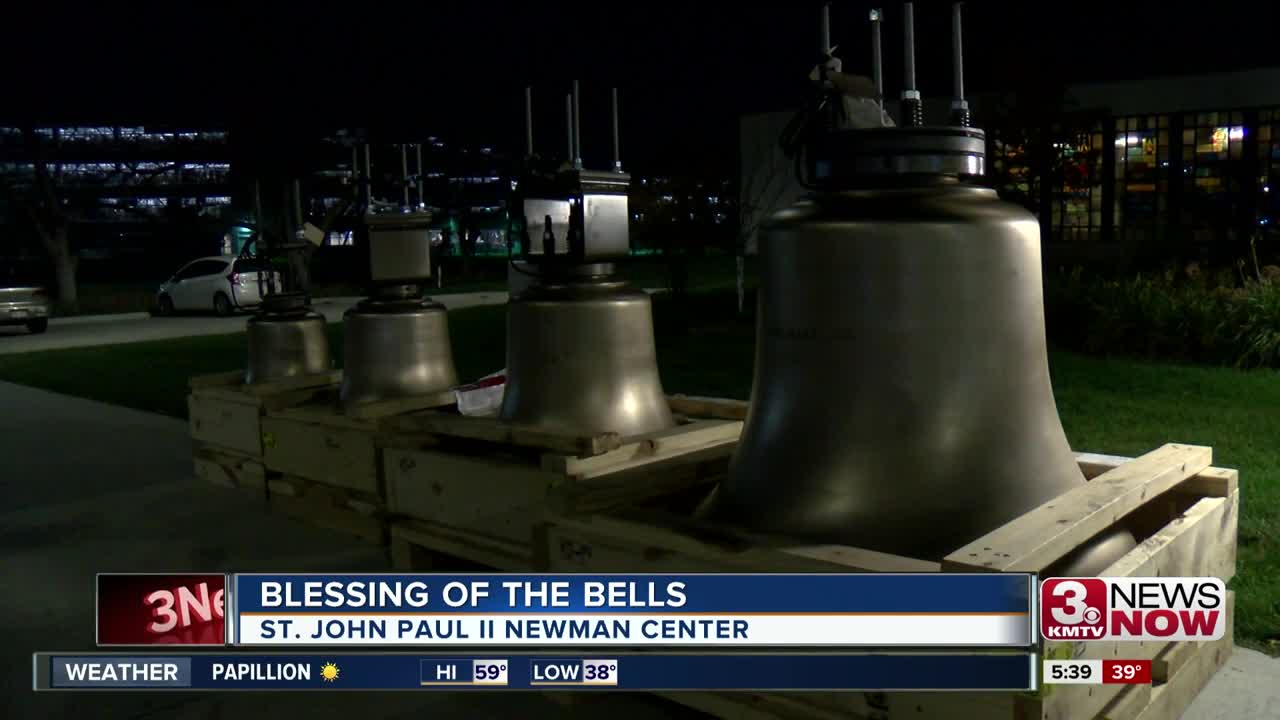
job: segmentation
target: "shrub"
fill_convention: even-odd
[[[1046,291],[1047,326],[1051,343],[1060,348],[1098,354],[1128,355],[1163,360],[1246,367],[1280,367],[1280,267],[1268,266],[1246,273],[1243,264],[1235,271],[1206,272],[1193,264],[1182,271],[1169,270],[1119,280],[1102,278],[1077,268],[1049,276]]]

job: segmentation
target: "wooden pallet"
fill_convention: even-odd
[[[193,446],[193,460],[195,476],[199,479],[219,486],[234,489],[245,493],[264,503],[267,499],[267,486],[269,473],[259,458],[194,441]]]
[[[261,440],[265,468],[279,476],[266,487],[270,506],[274,510],[372,541],[385,542],[387,537],[385,493],[381,470],[380,449],[386,444],[390,419],[398,414],[418,412],[426,408],[447,407],[455,401],[451,391],[422,396],[367,403],[353,409],[342,409],[336,385],[314,395],[308,402],[267,412],[262,421]]]
[[[589,436],[520,427],[494,419],[425,414],[396,418],[394,423],[399,433],[383,454],[393,555],[402,569],[422,569],[446,556],[502,570],[534,570],[544,564],[539,530],[546,511],[572,515],[640,501],[711,481],[723,473],[741,432],[744,402],[675,396],[669,399],[681,422],[674,428],[627,439],[611,433]]]
[[[1132,529],[1142,542],[1100,575],[1109,576],[1215,576],[1227,580],[1234,576],[1239,502],[1238,471],[1211,467],[1210,447],[1167,445],[1135,459],[1086,454],[1077,457],[1089,482],[999,528],[936,562],[841,546],[815,546],[708,525],[688,517],[697,501],[612,509],[588,515],[551,514],[542,532],[547,572],[963,572],[984,571],[1043,572],[1099,532],[1119,524]],[[672,693],[671,699],[724,718],[862,718],[880,720],[983,717],[1051,720],[1101,717],[1177,717],[1230,652],[1230,641],[1206,644],[1129,642],[1045,643],[1047,658],[1152,659],[1163,663],[1168,680],[1163,689],[1152,687],[1144,703],[1141,690],[1121,692],[1123,685],[1056,685],[1037,694],[937,693],[758,694]]]
[[[296,518],[325,529],[334,530],[377,544],[386,544],[388,538],[385,505],[380,495],[321,483],[288,474],[274,474],[266,483],[267,506],[270,511]]]
[[[262,437],[262,418],[268,412],[307,402],[340,383],[341,374],[337,371],[250,385],[244,384],[244,370],[192,377],[189,382],[190,391],[188,402],[190,434],[194,440],[209,448],[232,452],[259,459],[263,456]]]

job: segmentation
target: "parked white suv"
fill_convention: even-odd
[[[201,258],[191,261],[160,286],[157,297],[159,312],[166,315],[179,311],[212,311],[219,315],[229,315],[237,310],[253,308],[261,302],[262,293],[269,291],[268,283],[273,277],[277,289],[281,281],[279,273],[271,273],[260,261],[232,256],[215,256]]]

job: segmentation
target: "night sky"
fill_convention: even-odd
[[[583,145],[588,164],[605,166],[610,160],[608,88],[617,84],[622,96],[624,165],[643,172],[702,172],[734,162],[736,119],[744,111],[794,107],[804,89],[803,77],[816,59],[819,1],[766,2],[436,2],[420,0],[407,10],[373,2],[315,2],[266,11],[267,2],[223,8],[221,3],[171,3],[152,7],[117,4],[39,5],[26,23],[8,22],[1,52],[7,74],[0,121],[186,123],[368,126],[438,133],[448,138],[521,149],[523,86],[535,86],[535,144],[558,151],[565,146],[564,97],[575,77],[583,84]],[[1103,80],[1280,64],[1272,38],[1280,18],[1277,3],[1043,2],[968,2],[965,15],[966,81],[972,91],[1015,88],[1037,83]],[[900,91],[901,3],[840,1],[832,3],[832,34],[848,69],[870,72],[868,8],[885,7],[886,92]],[[950,3],[916,2],[917,67],[925,95],[950,94]]]

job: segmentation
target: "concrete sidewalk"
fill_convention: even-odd
[[[152,317],[145,313],[125,313],[116,315],[79,316],[53,319],[47,333],[31,336],[23,327],[0,327],[0,355],[36,351],[170,339],[180,337],[242,333],[250,316],[246,314],[223,317],[200,315],[165,317]],[[506,303],[508,293],[493,291],[444,295],[433,298],[451,310],[475,306]],[[318,298],[312,306],[331,323],[340,322],[344,313],[363,299],[356,297]]]
[[[346,693],[312,694],[123,694],[33,693],[27,673],[33,651],[82,651],[94,648],[94,573],[106,571],[388,571],[384,551],[266,512],[262,504],[241,494],[193,481],[186,423],[165,417],[0,382],[0,486],[5,502],[0,512],[0,576],[8,581],[0,599],[4,661],[13,671],[0,675],[0,704],[11,718],[140,718],[146,716],[198,720],[250,717],[325,719],[436,718],[566,718],[607,716],[612,720],[702,717],[645,695],[609,695],[565,707],[533,694]],[[1183,720],[1280,719],[1280,660],[1239,648],[1198,699]]]
[[[103,571],[389,571],[384,550],[266,513],[261,504],[238,493],[194,481],[185,422],[0,382],[0,485],[5,501],[0,512],[0,575],[5,581],[0,606],[3,663],[11,670],[0,675],[0,715],[12,718],[164,718],[210,720],[257,717],[349,720],[391,718],[519,718],[528,720],[597,717],[606,709],[611,720],[694,716],[646,696],[600,698],[565,708],[538,694],[344,693],[158,694],[32,693],[29,671],[32,651],[81,651],[94,649],[94,574]]]

